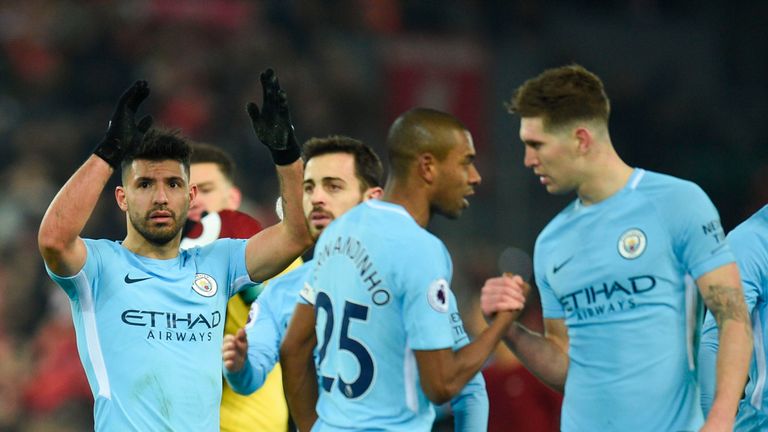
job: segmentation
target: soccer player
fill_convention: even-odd
[[[220,239],[204,247],[180,251],[181,230],[198,189],[189,183],[189,146],[180,136],[149,130],[151,118],[135,121],[136,110],[150,92],[146,81],[138,81],[121,96],[103,141],[96,146],[93,154],[73,175],[51,202],[40,226],[38,242],[50,276],[67,292],[71,302],[80,355],[95,398],[94,414],[96,430],[138,430],[215,431],[219,429],[219,406],[222,386],[220,349],[223,337],[222,327],[227,300],[236,293],[239,280],[262,281],[281,271],[312,243],[300,210],[303,165],[288,111],[287,99],[272,70],[266,70],[261,77],[265,95],[261,111],[253,102],[247,106],[257,136],[268,147],[276,164],[285,206],[285,220],[246,240]],[[104,185],[119,166],[122,170],[122,185],[116,188],[115,195],[119,208],[126,213],[127,234],[123,242],[83,239],[78,236],[91,215]]]
[[[381,194],[381,180],[383,168],[377,156],[370,147],[355,139],[339,136],[324,138],[312,138],[302,147],[305,161],[303,207],[310,235],[316,240],[322,230],[336,218],[365,199],[378,198]],[[233,389],[240,394],[247,395],[261,389],[279,358],[279,348],[283,335],[299,297],[299,292],[305,281],[310,265],[306,263],[297,269],[268,282],[268,286],[252,306],[248,323],[234,335],[226,335],[224,339],[223,352],[225,376]]]
[[[740,402],[734,428],[738,432],[768,430],[768,393],[766,389],[766,360],[768,359],[766,327],[768,320],[768,305],[766,298],[768,291],[768,207],[767,205],[738,226],[728,234],[727,239],[736,257],[748,307],[751,313],[754,345],[754,355],[749,371],[749,378],[744,398]],[[718,323],[713,313],[708,310],[703,327],[699,357],[700,378],[702,385],[702,406],[706,414],[710,411],[714,397],[720,389],[715,386],[719,340]]]
[[[453,399],[478,372],[517,312],[500,312],[489,328],[469,344],[450,287],[452,266],[449,254],[442,242],[424,229],[434,212],[455,218],[468,206],[467,198],[482,180],[473,163],[475,152],[470,133],[460,122],[448,114],[428,109],[413,109],[400,116],[391,127],[387,142],[391,167],[382,200],[368,200],[352,209],[324,229],[316,248],[309,279],[300,294],[307,304],[298,304],[281,348],[284,386],[292,414],[300,430],[430,430],[435,416],[432,403],[440,404]],[[522,292],[512,287],[502,308],[521,310],[524,299]],[[487,408],[482,419],[467,419],[468,423],[486,425]],[[312,358],[316,346],[320,387]]]
[[[229,154],[220,148],[205,143],[191,143],[190,183],[197,186],[198,194],[191,203],[180,247],[184,249],[206,245],[218,238],[250,238],[262,229],[259,222],[247,214],[237,211],[242,201],[242,193],[235,183],[235,163]],[[236,393],[226,382],[222,391],[220,418],[222,432],[232,432],[258,430],[288,430],[288,410],[283,390],[279,364],[268,376],[259,391],[247,396]],[[250,306],[261,291],[262,284],[249,283],[228,301],[224,329],[225,336],[234,334],[246,324]],[[300,265],[300,258],[288,268]]]
[[[561,426],[563,431],[673,431],[710,430],[730,430],[747,371],[751,345],[749,319],[734,258],[724,238],[717,211],[705,193],[693,183],[626,165],[615,152],[608,132],[609,102],[600,79],[579,65],[570,65],[545,71],[518,88],[508,108],[521,117],[520,137],[525,146],[525,166],[532,169],[548,192],[559,195],[575,191],[578,198],[558,214],[539,235],[534,250],[534,269],[545,321],[545,334],[533,333],[517,322],[507,333],[504,340],[523,363],[546,384],[564,391]],[[705,425],[701,409],[695,367],[696,341],[702,308],[693,282],[686,284],[686,274],[694,280],[706,305],[714,312],[721,330],[722,347],[718,361],[718,395]],[[493,312],[493,305],[487,304],[501,288],[524,285],[520,278],[501,277],[487,281],[481,296],[484,313]]]
[[[381,197],[381,181],[383,169],[378,157],[371,148],[354,139],[336,136],[323,139],[313,138],[304,144],[305,173],[303,206],[310,233],[315,240],[333,220],[364,200]],[[299,297],[299,292],[306,282],[312,262],[307,262],[299,269],[270,281],[268,287],[252,307],[251,320],[244,331],[239,332],[237,336],[225,336],[223,354],[225,361],[225,376],[234,390],[243,394],[248,394],[261,387],[266,375],[278,359],[279,347]],[[451,402],[457,431],[474,431],[487,429],[488,401],[482,374],[477,374]],[[465,334],[458,314],[456,314],[457,326],[461,335]],[[458,313],[455,302],[451,306],[452,313]],[[459,338],[460,345],[467,344],[467,338]]]

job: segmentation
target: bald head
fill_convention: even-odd
[[[456,143],[455,136],[456,132],[462,132],[468,130],[459,120],[449,114],[436,110],[424,108],[415,108],[406,112],[397,118],[389,129],[387,144],[391,174],[396,177],[401,178],[408,173],[410,167],[419,156],[424,153],[430,153],[439,160],[443,160]]]

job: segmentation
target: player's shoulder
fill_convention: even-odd
[[[327,243],[338,242],[340,238],[347,236],[355,237],[361,240],[369,250],[383,252],[390,258],[395,259],[390,251],[396,250],[396,260],[405,263],[415,260],[431,259],[449,257],[448,251],[441,240],[418,224],[410,214],[400,205],[379,200],[367,200],[346,213],[340,219],[346,220],[343,224],[335,225],[339,220],[330,225],[322,235],[318,246],[322,248],[326,247]]]
[[[388,227],[396,226],[402,229],[410,230],[415,223],[413,219],[403,207],[395,204],[375,199],[371,199],[363,202],[352,208],[339,218],[349,224],[358,224],[362,222],[368,222],[367,226],[373,228],[374,223],[379,226]]]
[[[120,241],[111,240],[105,239],[91,239],[85,238],[83,240],[89,250],[93,251],[102,255],[108,254],[115,255],[121,255],[125,253],[129,253],[129,251],[123,247]]]
[[[344,233],[359,233],[364,236],[374,232],[377,239],[391,244],[401,242],[408,242],[410,247],[419,244],[425,244],[430,246],[443,245],[439,239],[420,226],[402,206],[384,201],[373,199],[363,202],[347,212],[326,229],[327,233],[337,232]],[[325,232],[321,238],[326,237]]]
[[[105,239],[99,239],[83,238],[83,240],[88,246],[102,248],[113,249],[117,249],[122,247],[120,241]]]
[[[206,258],[219,255],[224,256],[228,256],[233,249],[240,248],[244,248],[247,240],[243,239],[221,238],[204,245],[199,245],[191,247],[188,249],[181,249],[180,252],[183,258]]]
[[[442,242],[434,235],[419,225],[411,215],[401,206],[383,201],[379,200],[368,200],[359,206],[365,208],[365,211],[372,215],[375,221],[382,224],[379,226],[386,228],[386,233],[395,235],[399,238],[408,238],[412,240],[420,240],[430,244],[442,244]]]
[[[682,198],[686,196],[697,195],[706,195],[701,187],[692,181],[666,174],[651,171],[643,170],[642,177],[638,179],[636,190],[657,202],[656,199],[669,199]],[[675,205],[679,204],[678,201]]]
[[[727,236],[728,241],[735,249],[739,249],[747,247],[751,247],[751,245],[768,244],[768,205],[766,205],[737,226]]]
[[[668,175],[648,171],[643,177],[636,188],[640,195],[641,200],[636,201],[645,208],[652,209],[656,216],[667,224],[677,225],[681,228],[688,224],[690,220],[702,220],[706,218],[719,226],[717,211],[711,199],[701,187],[694,182]]]

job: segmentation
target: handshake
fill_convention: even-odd
[[[263,102],[261,110],[254,102],[247,103],[247,110],[257,137],[270,151],[276,165],[289,165],[301,157],[301,149],[296,138],[289,110],[286,93],[280,86],[273,69],[266,69],[260,76],[263,92]],[[104,160],[116,170],[126,155],[141,144],[144,135],[152,125],[152,118],[149,114],[136,123],[136,113],[139,106],[147,97],[150,91],[147,81],[140,80],[136,82],[121,95],[111,118],[104,138],[92,152]]]
[[[529,255],[522,250],[514,247],[507,247],[499,257],[498,267],[503,276],[488,279],[482,288],[481,293],[480,303],[483,314],[487,317],[495,316],[497,312],[511,312],[512,318],[517,318],[524,308],[526,299],[531,288],[527,281],[532,277],[532,263]]]
[[[521,276],[505,273],[504,275],[486,280],[481,292],[480,304],[483,314],[487,317],[492,317],[499,313],[503,313],[510,312],[506,318],[513,320],[517,319],[524,309],[526,298],[530,290],[530,286]]]

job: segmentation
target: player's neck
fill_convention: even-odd
[[[577,193],[582,205],[587,206],[598,203],[608,198],[624,188],[632,174],[633,168],[629,166],[617,156],[609,160],[594,164],[586,175],[586,180],[579,185]]]
[[[421,227],[426,227],[430,219],[431,215],[429,204],[429,200],[424,196],[422,196],[422,190],[417,187],[411,187],[391,178],[387,182],[384,192],[381,198],[383,201],[388,202],[402,206]]]
[[[156,259],[171,259],[177,257],[179,253],[180,241],[181,240],[180,233],[171,241],[163,245],[157,245],[149,242],[137,232],[130,229],[122,244],[125,248],[138,255],[149,258]]]

